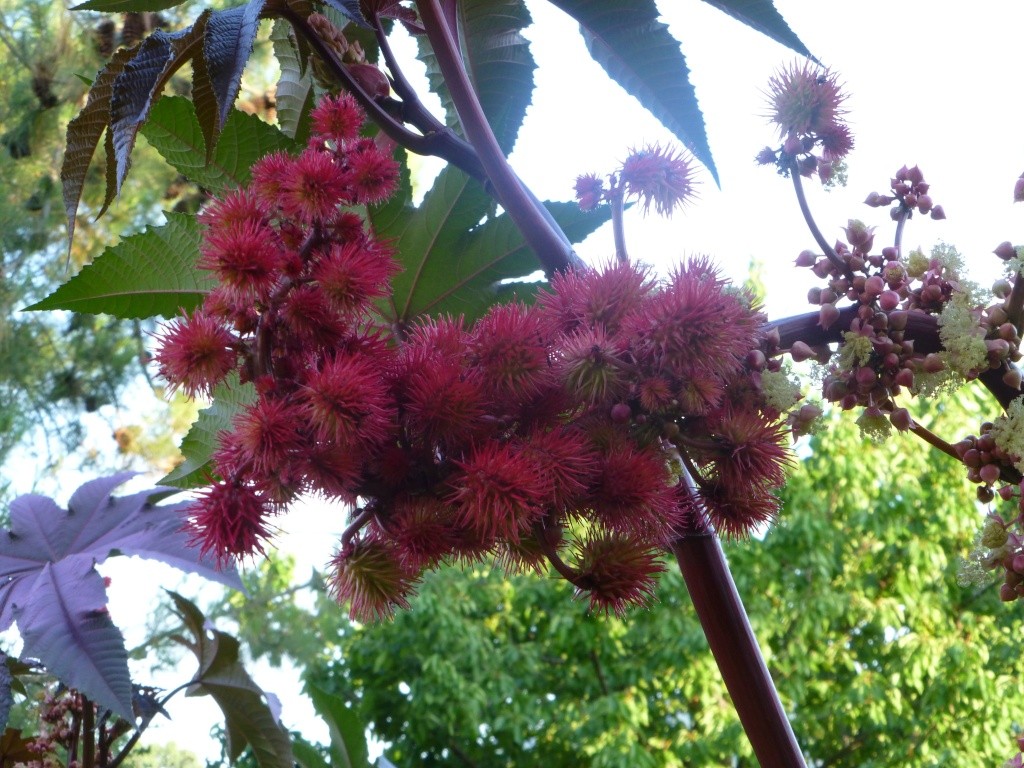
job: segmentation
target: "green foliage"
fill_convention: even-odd
[[[195,217],[184,214],[167,213],[168,223],[128,238],[108,249],[71,280],[61,286],[45,299],[26,308],[32,310],[64,309],[81,312],[101,312],[121,318],[146,318],[157,315],[168,319],[195,308],[215,283],[209,274],[197,269],[196,263],[199,257],[200,229]]]

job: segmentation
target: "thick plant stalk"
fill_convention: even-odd
[[[553,222],[544,207],[530,194],[509,165],[492,132],[461,60],[453,31],[449,27],[438,0],[417,0],[416,5],[467,138],[476,151],[496,196],[513,220],[549,275],[582,265],[564,234]]]
[[[805,768],[805,763],[795,737],[761,653],[716,534],[709,529],[686,535],[673,542],[673,550],[708,642],[744,729],[762,768]]]

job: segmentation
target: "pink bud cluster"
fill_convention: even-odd
[[[747,295],[731,288],[705,259],[691,261],[660,282],[634,264],[557,275],[533,307],[516,302],[496,306],[472,325],[459,318],[422,318],[401,330],[381,324],[373,302],[386,294],[394,262],[344,205],[380,199],[380,190],[393,183],[393,169],[377,155],[372,196],[361,182],[362,154],[376,152],[351,130],[353,105],[342,99],[324,101],[314,113],[315,140],[298,159],[273,154],[254,169],[252,185],[216,203],[205,216],[204,263],[221,281],[200,310],[165,329],[158,357],[164,377],[191,393],[206,393],[232,370],[255,385],[257,399],[235,418],[214,456],[215,478],[192,508],[190,526],[199,545],[225,560],[262,551],[271,534],[273,516],[299,493],[312,492],[351,503],[355,510],[332,563],[334,591],[360,619],[385,617],[406,604],[423,572],[448,562],[494,557],[508,569],[553,567],[599,610],[619,611],[650,598],[663,551],[679,536],[710,523],[728,534],[742,534],[775,517],[788,454],[788,429],[762,393],[762,374],[779,366],[760,351],[764,319]],[[239,238],[249,258],[233,257]]]
[[[941,220],[946,217],[942,205],[934,205],[931,197],[928,193],[930,185],[924,181],[923,174],[916,165],[909,169],[904,164],[890,181],[891,195],[882,195],[874,191],[866,198],[865,204],[872,207],[882,207],[896,203],[890,211],[891,219],[898,220],[904,216],[908,216],[915,210],[923,215],[928,214],[933,220]]]
[[[781,173],[787,174],[795,170],[802,176],[810,177],[817,174],[823,183],[830,179],[834,171],[834,164],[842,160],[853,147],[852,135],[843,118],[845,111],[842,106],[845,95],[835,73],[820,68],[809,62],[802,62],[779,71],[769,82],[769,119],[778,127],[782,143],[778,148],[766,147],[757,155],[757,163],[764,165],[776,165]]]
[[[855,310],[838,357],[834,358],[827,350],[816,350],[799,341],[790,350],[796,361],[820,355],[830,363],[824,381],[824,397],[846,409],[865,407],[865,419],[876,421],[887,417],[900,431],[914,427],[907,410],[897,406],[894,400],[904,389],[915,395],[921,390],[921,378],[958,375],[969,381],[988,369],[1002,369],[1008,383],[1020,374],[1010,363],[1020,359],[1020,339],[1014,324],[1007,322],[1007,290],[988,308],[964,307],[960,313],[967,326],[961,329],[950,319],[955,313],[946,311],[956,297],[965,295],[950,253],[938,252],[929,258],[918,252],[904,259],[896,246],[886,246],[874,254],[875,229],[852,219],[844,230],[848,242],[837,241],[831,258],[805,251],[795,260],[798,266],[808,267],[827,284],[809,290],[808,302],[819,306],[819,326],[827,330],[840,320],[840,302],[851,302]],[[917,314],[937,315],[945,326],[943,341],[948,350],[926,349],[909,341],[904,334]],[[913,184],[906,189],[924,189],[923,177],[917,168],[896,173]],[[949,355],[961,345],[974,347],[975,357]],[[870,200],[869,206],[891,203]]]

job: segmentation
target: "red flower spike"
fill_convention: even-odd
[[[320,370],[309,373],[300,394],[303,404],[305,418],[317,433],[317,439],[333,443],[336,450],[357,452],[364,456],[374,451],[392,434],[395,415],[394,407],[377,363],[369,358],[337,355],[325,362]]]
[[[191,315],[176,320],[162,328],[158,338],[159,346],[155,356],[161,376],[169,382],[172,388],[180,388],[188,397],[209,396],[213,388],[223,380],[235,368],[237,360],[236,348],[239,340],[217,320],[200,310]]]
[[[523,401],[543,389],[550,378],[548,347],[542,333],[542,323],[538,313],[518,302],[494,306],[475,326],[469,348],[483,380],[498,403],[510,398],[516,401]]]
[[[629,608],[646,606],[653,601],[656,587],[655,576],[666,569],[660,559],[659,550],[620,534],[606,534],[591,537],[579,543],[576,548],[575,567],[580,573],[575,582],[578,597],[586,597],[589,601],[591,611],[615,614],[621,618]]]
[[[678,521],[675,487],[669,485],[669,475],[664,454],[657,448],[639,449],[628,443],[610,449],[602,458],[600,470],[589,501],[595,515],[605,527],[616,533],[642,539],[648,542],[666,543],[671,540]]]
[[[408,609],[410,596],[419,580],[419,575],[404,568],[399,561],[394,547],[386,542],[371,539],[357,542],[346,551],[335,555],[330,564],[331,572],[328,585],[337,602],[350,605],[350,617],[361,622],[376,621],[391,618],[396,608]]]
[[[337,213],[338,205],[345,201],[348,175],[340,164],[336,163],[330,153],[307,149],[296,160],[289,176],[281,181],[279,205],[286,216],[308,224],[318,224],[332,219]]]
[[[356,139],[365,120],[365,115],[353,97],[346,93],[337,96],[327,95],[322,98],[310,114],[313,133],[323,139],[342,145],[346,142]]]
[[[188,510],[189,518],[186,525],[191,534],[190,543],[199,546],[203,555],[212,554],[223,567],[234,558],[265,554],[264,544],[272,538],[272,530],[265,520],[275,512],[272,507],[262,495],[247,485],[229,481],[216,483],[203,489],[198,499]]]
[[[466,459],[457,463],[461,470],[448,480],[452,490],[448,500],[456,506],[459,523],[478,532],[486,539],[499,538],[516,542],[542,516],[553,495],[553,482],[551,476],[535,458],[512,446],[494,441],[486,441],[476,447]]]

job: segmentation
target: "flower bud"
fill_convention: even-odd
[[[898,264],[899,254],[899,249],[894,246],[887,246],[883,248],[881,253],[883,257],[890,261],[897,262]]]
[[[815,356],[814,350],[804,342],[799,340],[794,342],[789,351],[792,358],[795,362],[801,362]]]
[[[990,485],[996,482],[1000,476],[1000,470],[997,465],[989,463],[979,468],[979,473],[981,478],[986,484]]]
[[[976,492],[976,496],[979,502],[985,504],[990,503],[994,498],[995,494],[989,486],[977,486]]]
[[[625,403],[617,403],[610,409],[610,417],[613,422],[622,424],[623,423],[628,423],[632,416],[632,411],[629,405]]]
[[[1014,246],[1010,241],[1004,241],[995,248],[993,252],[1002,260],[1007,261],[1015,257],[1016,253]]]
[[[811,267],[815,264],[817,257],[815,253],[809,250],[803,250],[798,256],[795,261],[796,267]]]
[[[888,326],[890,331],[902,331],[906,328],[909,318],[909,313],[904,310],[889,311],[888,318]]]
[[[759,371],[764,369],[766,362],[766,358],[764,354],[761,350],[755,349],[747,353],[745,361],[748,368]]]
[[[822,258],[817,261],[812,268],[813,273],[818,277],[823,279],[829,276],[832,269],[831,262],[826,258]]]
[[[879,303],[879,307],[886,312],[890,312],[899,306],[899,294],[892,290],[886,290],[881,292],[878,297]]]
[[[1024,176],[1017,179],[1014,186],[1013,198],[1013,202],[1019,202],[1024,201]]]
[[[864,292],[870,297],[875,297],[880,295],[885,288],[885,284],[881,276],[877,275],[872,275],[864,282]]]
[[[890,420],[893,426],[900,431],[904,431],[908,430],[914,426],[914,422],[909,412],[906,408],[896,408],[890,414]]]
[[[914,372],[909,368],[901,368],[896,375],[894,383],[898,386],[913,390],[914,384]]]
[[[921,214],[927,214],[931,209],[933,204],[930,196],[925,194],[918,195],[917,206]]]
[[[930,212],[930,218],[934,220],[944,220],[946,216],[943,209],[941,205],[937,205],[932,208]]]
[[[925,358],[923,364],[924,370],[929,373],[936,373],[941,371],[946,367],[941,357],[936,353],[929,353]]]
[[[1021,390],[1022,378],[1021,371],[1015,367],[1010,367],[1003,375],[1002,380],[1007,386],[1017,390]]]
[[[1009,296],[1012,290],[1012,285],[1009,280],[1005,279],[1000,279],[994,282],[991,289],[994,296],[1000,299],[1004,299]]]
[[[822,289],[819,287],[813,287],[808,290],[807,297],[808,303],[817,305],[822,303],[821,299]]]
[[[774,164],[777,160],[776,151],[766,146],[756,155],[756,162],[760,165],[767,165]]]
[[[832,326],[840,318],[840,311],[836,308],[835,304],[830,303],[822,304],[819,314],[819,319],[818,326],[825,330]]]
[[[913,185],[923,182],[923,174],[916,165],[907,170],[905,178],[908,181]]]
[[[1016,592],[1005,583],[1000,586],[999,593],[1000,600],[1007,602],[1014,601],[1017,597]]]

